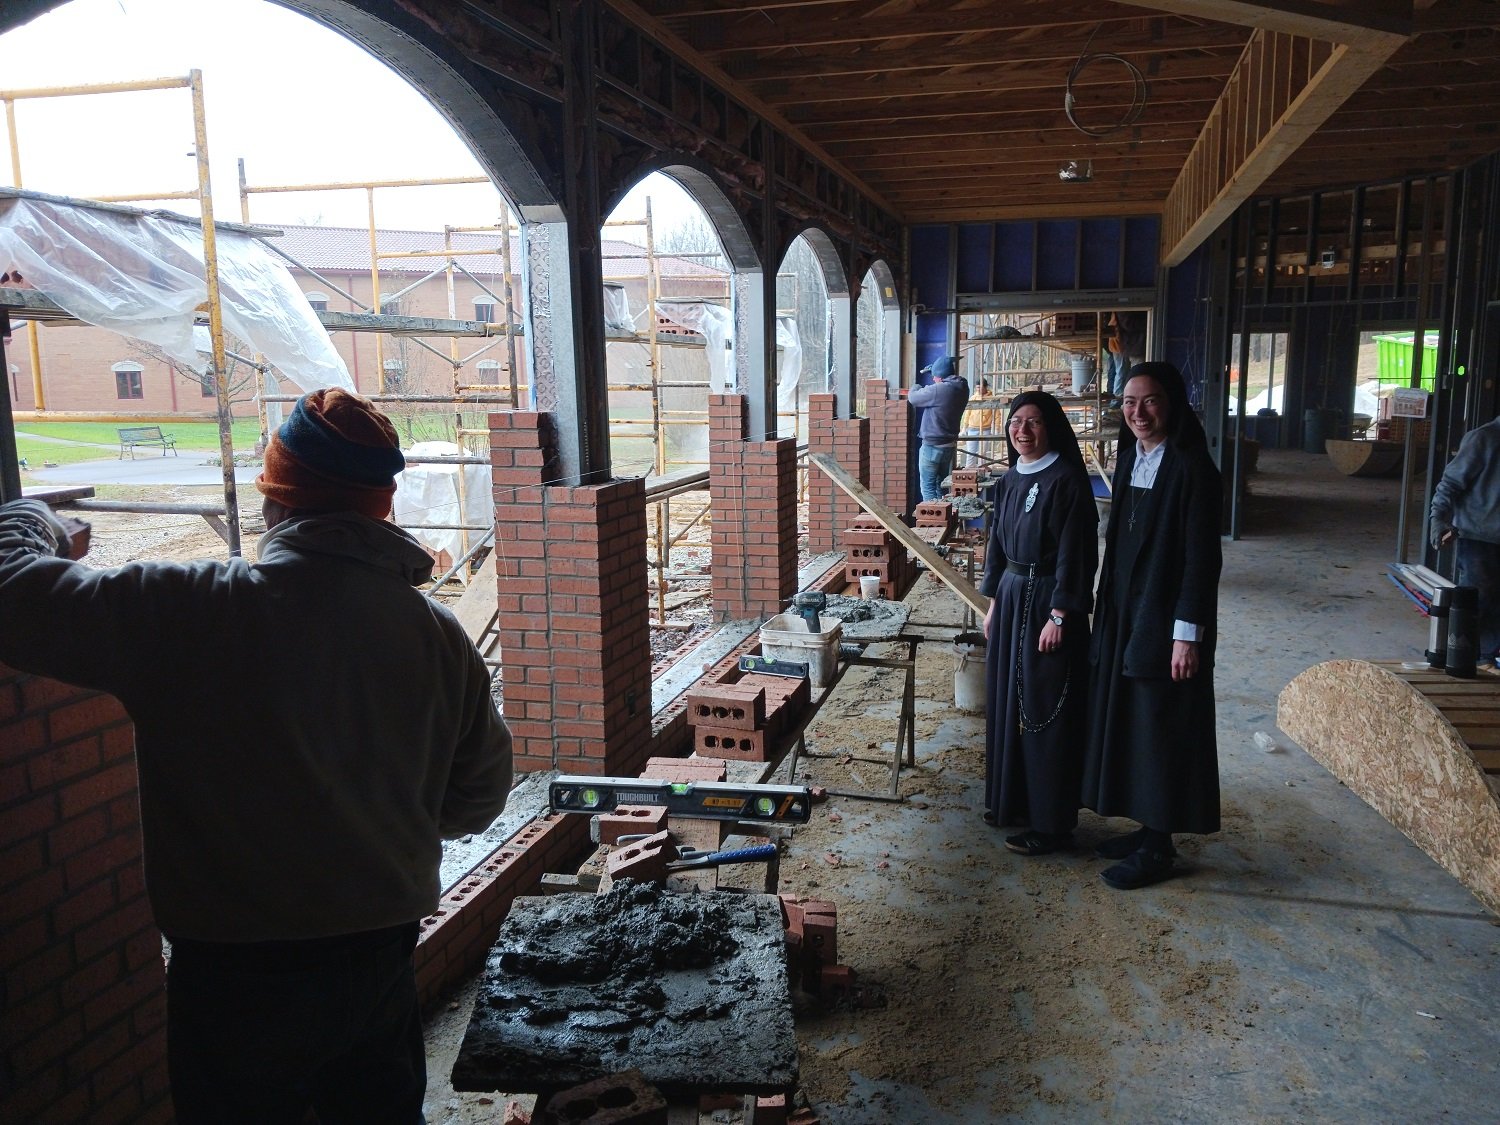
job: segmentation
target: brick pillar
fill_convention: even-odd
[[[840,464],[861,483],[867,486],[870,478],[870,456],[869,421],[865,418],[837,419],[834,424],[835,442],[835,455]],[[853,498],[835,486],[832,510],[835,550],[843,546],[842,534],[863,510]]]
[[[866,413],[870,422],[870,490],[899,514],[906,518],[913,510],[917,498],[911,490],[912,458],[916,444],[914,412],[906,400],[906,391],[902,390],[894,397],[889,397],[889,385],[885,380],[871,379],[866,382]]]
[[[505,717],[514,737],[517,771],[557,768],[569,773],[635,775],[647,759],[651,732],[651,681],[644,483],[640,478],[579,486],[542,483],[555,477],[555,430],[551,416],[530,411],[490,414],[490,449],[495,492],[497,584]]]
[[[712,587],[714,608],[721,621],[767,617],[783,611],[796,589],[797,565],[796,487],[796,440],[788,439],[748,442],[748,401],[740,395],[710,395],[710,488],[712,519]]]
[[[5,1016],[0,1041],[0,1121],[169,1121],[170,1115],[165,1036],[165,977],[161,944],[145,895],[132,725],[114,698],[0,667],[0,947]]]
[[[820,469],[809,464],[807,491],[808,497],[807,538],[809,551],[815,555],[831,552],[839,547],[840,541],[835,512],[835,494],[844,495]],[[829,393],[817,393],[808,395],[808,451],[837,457],[835,437],[835,413],[836,395]]]

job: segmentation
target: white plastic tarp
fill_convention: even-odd
[[[21,195],[0,195],[0,261],[76,319],[155,345],[176,365],[200,374],[206,369],[193,336],[195,311],[208,300],[200,225],[162,215]],[[355,389],[341,358],[285,265],[254,236],[216,226],[220,289],[225,330],[243,341],[304,391],[331,386]]]
[[[782,413],[793,413],[797,409],[798,391],[802,370],[802,350],[800,342],[800,335],[795,317],[781,315],[776,322],[776,339],[778,350],[777,372],[778,392],[778,410]]]
[[[733,319],[730,311],[710,302],[683,300],[659,300],[656,306],[662,315],[684,328],[701,334],[705,338],[711,388],[731,394],[736,390],[733,363]]]
[[[393,520],[434,552],[446,551],[454,562],[463,554],[463,532],[451,529],[456,525],[487,528],[493,523],[493,500],[489,467],[482,465],[410,464],[397,478],[393,509]],[[448,441],[418,442],[403,452],[410,457],[457,457],[462,455],[459,446]],[[469,531],[468,542],[472,547],[485,531]]]

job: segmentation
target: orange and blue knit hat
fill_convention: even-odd
[[[366,398],[335,388],[313,391],[299,399],[290,415],[271,437],[264,455],[263,470],[254,483],[262,494],[288,508],[306,511],[354,511],[374,519],[385,519],[391,511],[396,476],[406,467],[395,426]]]

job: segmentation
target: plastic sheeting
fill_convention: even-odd
[[[493,500],[490,469],[484,465],[412,464],[397,476],[393,507],[393,520],[434,552],[447,552],[451,560],[456,561],[463,553],[463,532],[450,529],[455,525],[488,528],[493,522]],[[448,441],[419,442],[404,451],[410,457],[457,457],[463,455],[459,446]],[[470,531],[468,541],[471,546],[485,531]],[[460,498],[460,482],[464,492]]]
[[[733,356],[733,317],[730,311],[710,302],[681,300],[657,300],[656,307],[663,315],[684,328],[699,333],[705,337],[710,383],[713,390],[732,394],[736,389]]]
[[[207,299],[201,228],[194,222],[157,214],[23,195],[0,195],[0,261],[76,319],[154,345],[179,367],[201,375],[207,367],[194,338],[195,312]],[[327,333],[283,263],[254,236],[216,226],[220,289],[225,329],[262,355],[284,376],[304,391],[331,386],[355,388]]]
[[[802,371],[802,350],[796,317],[782,316],[776,320],[776,338],[778,350],[777,374],[778,392],[778,411],[782,413],[795,413],[798,405],[798,392]]]
[[[631,310],[628,293],[623,285],[606,283],[603,288],[604,319],[607,331],[619,334],[634,334],[637,330],[634,315]]]

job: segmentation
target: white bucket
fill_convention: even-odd
[[[986,680],[986,642],[982,633],[960,633],[954,640],[953,650],[957,660],[954,675],[955,706],[959,710],[972,713],[984,712],[985,708]]]
[[[1092,356],[1084,355],[1080,356],[1072,356],[1070,360],[1072,391],[1073,395],[1080,395],[1092,380],[1094,369],[1094,361]]]
[[[881,578],[877,575],[863,575],[859,577],[860,594],[861,598],[869,600],[878,599],[880,595]]]
[[[761,627],[759,636],[763,655],[769,658],[809,664],[810,685],[815,688],[827,687],[832,682],[836,671],[842,631],[842,620],[825,615],[820,617],[820,631],[815,634],[809,631],[807,620],[798,614],[784,613],[772,617]]]

